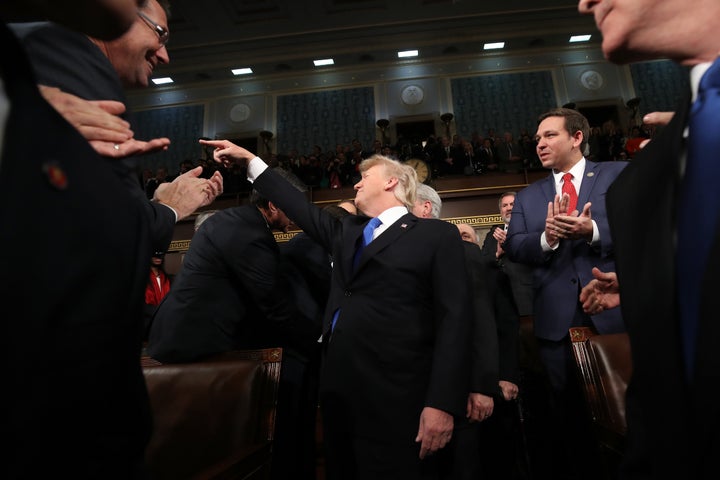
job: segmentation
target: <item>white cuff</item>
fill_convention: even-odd
[[[269,167],[261,158],[256,156],[248,162],[247,169],[248,181],[253,183],[257,177],[265,171]]]

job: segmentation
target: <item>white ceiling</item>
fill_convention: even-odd
[[[198,87],[204,84],[234,81],[230,68],[252,67],[255,73],[249,77],[259,80],[312,74],[312,59],[333,57],[336,64],[323,71],[342,71],[346,69],[376,69],[400,63],[419,65],[496,55],[533,55],[545,52],[598,48],[601,40],[592,18],[578,15],[577,0],[391,0],[171,0],[170,41],[167,48],[172,62],[168,65],[159,67],[155,76],[172,76],[176,82],[171,88]],[[580,46],[568,44],[569,37],[574,34],[593,34],[591,41]],[[482,52],[483,43],[504,41],[506,45],[504,52]],[[419,49],[420,58],[398,60],[397,50]]]

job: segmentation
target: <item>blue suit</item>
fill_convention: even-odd
[[[538,413],[557,428],[545,437],[549,444],[557,446],[541,454],[545,458],[547,471],[540,476],[586,474],[585,466],[598,461],[596,443],[583,401],[568,333],[570,326],[594,326],[599,333],[617,333],[625,330],[619,309],[612,309],[591,317],[583,312],[579,299],[580,288],[592,280],[592,268],[597,267],[604,271],[615,270],[614,249],[607,220],[605,197],[609,187],[627,164],[626,162],[606,162],[598,163],[586,161],[578,194],[577,210],[581,211],[587,202],[591,202],[590,213],[598,228],[599,241],[591,246],[585,239],[571,240],[560,240],[557,249],[546,252],[542,250],[541,241],[547,217],[548,203],[553,201],[556,194],[555,178],[551,175],[526,187],[516,195],[507,237],[504,247],[510,260],[533,266],[534,312],[534,332],[538,342],[538,353],[548,377],[552,394],[544,412]]]
[[[565,337],[580,308],[578,299],[580,289],[593,279],[591,271],[595,266],[604,271],[615,271],[614,250],[607,219],[605,204],[605,196],[608,188],[628,162],[608,162],[598,163],[587,161],[585,171],[579,191],[577,208],[580,212],[587,202],[591,202],[591,217],[596,222],[600,236],[600,244],[591,246],[584,240],[561,240],[557,250],[546,252],[542,250],[540,238],[544,231],[548,203],[553,201],[556,194],[554,177],[551,173],[547,178],[535,182],[519,192],[515,200],[505,246],[506,253],[512,261],[533,265],[533,282],[535,294],[534,314],[535,318],[535,335],[540,338],[557,342]],[[619,309],[612,309],[591,317],[592,322],[599,333],[614,333],[625,331]]]

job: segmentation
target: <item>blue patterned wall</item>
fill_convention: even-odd
[[[279,96],[277,102],[277,153],[288,153],[295,148],[302,154],[310,153],[314,144],[320,145],[324,151],[334,150],[336,144],[349,145],[353,138],[359,139],[364,148],[369,148],[375,138],[375,128],[374,91],[372,87],[364,87],[312,93]]]
[[[474,130],[484,135],[490,127],[500,136],[505,131],[510,131],[517,140],[523,127],[534,135],[538,115],[550,109],[558,106],[551,73],[547,71],[537,72],[489,75],[467,78],[459,78],[451,80],[454,113],[457,133],[468,139]]]
[[[192,159],[195,163],[202,153],[198,141],[203,132],[204,105],[192,105],[172,107],[135,112],[131,123],[136,139],[147,140],[162,137],[167,137],[172,141],[168,151],[161,152],[140,157],[138,161],[139,166],[150,168],[154,171],[160,165],[167,167],[170,174],[177,174],[180,162],[186,159]]]
[[[631,64],[630,69],[636,94],[641,99],[640,106],[640,113],[644,114],[654,111],[673,111],[689,89],[688,70],[672,61],[662,60],[663,61],[642,62]]]

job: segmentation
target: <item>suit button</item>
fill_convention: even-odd
[[[575,284],[577,283],[577,279],[575,278],[574,277],[571,281],[571,283]]]
[[[350,292],[352,291],[347,290],[344,292],[344,296],[349,297],[350,297],[352,293]]]

